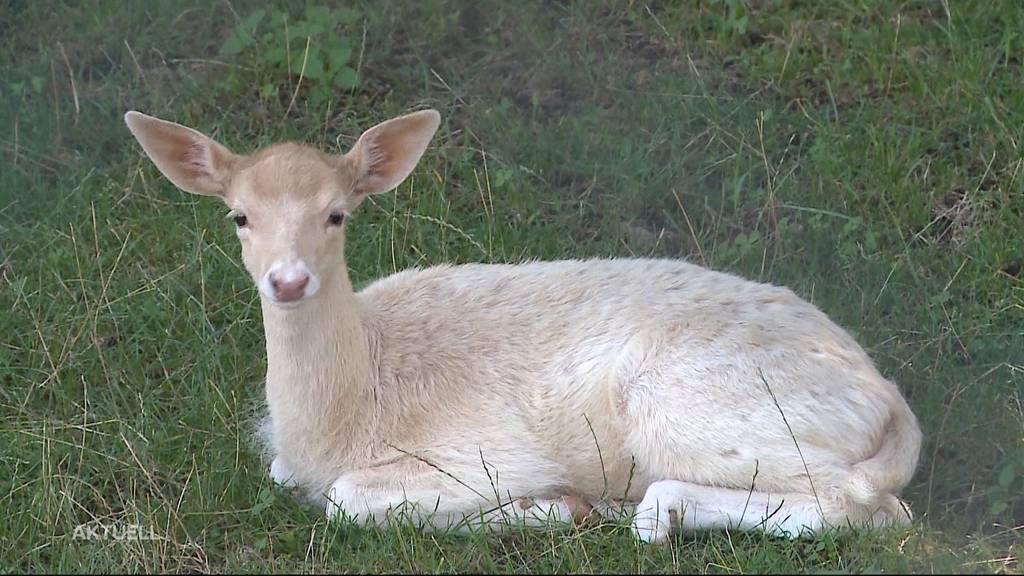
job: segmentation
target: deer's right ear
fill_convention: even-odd
[[[224,196],[237,158],[230,150],[196,130],[134,111],[125,113],[125,122],[146,153],[165,177],[184,191],[202,195]]]

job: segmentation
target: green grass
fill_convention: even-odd
[[[362,16],[337,31],[352,48],[360,86],[333,90],[328,104],[312,107],[306,93],[265,65],[264,46],[223,59],[217,52],[237,22],[268,2],[8,2],[0,5],[0,381],[0,571],[330,571],[647,572],[919,571],[1022,572],[1024,490],[1024,5],[1016,1],[942,1],[547,2],[382,2],[354,4]],[[437,263],[641,255],[681,258],[791,287],[849,329],[909,398],[927,438],[918,472],[905,494],[918,518],[909,530],[833,535],[795,544],[752,534],[711,533],[676,539],[670,547],[639,547],[621,525],[494,536],[417,533],[407,525],[381,531],[326,524],[321,514],[273,488],[250,434],[260,410],[263,349],[258,296],[238,260],[236,241],[219,203],[180,193],[156,172],[122,124],[123,111],[135,109],[197,127],[241,152],[287,138],[342,152],[372,123],[425,104],[442,111],[444,125],[412,179],[362,208],[349,229],[348,263],[357,284],[406,268]],[[159,540],[74,540],[75,526],[92,521],[153,529]]]

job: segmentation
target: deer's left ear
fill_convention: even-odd
[[[435,110],[424,110],[395,118],[376,125],[363,133],[350,151],[345,156],[345,160],[356,170],[354,192],[361,195],[376,194],[392,190],[405,180],[415,167],[440,124],[440,114]]]
[[[180,189],[195,194],[224,197],[237,157],[230,150],[196,130],[134,111],[125,113],[125,122],[146,153],[162,173]]]

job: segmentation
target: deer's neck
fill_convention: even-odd
[[[309,301],[293,309],[283,309],[264,300],[262,308],[267,350],[267,368],[266,391],[268,407],[273,420],[274,440],[280,453],[304,468],[324,469],[334,467],[358,450],[372,431],[375,410],[372,405],[375,371],[371,370],[369,333],[365,320],[366,312],[353,291],[347,275],[343,272],[339,278],[328,283]]]

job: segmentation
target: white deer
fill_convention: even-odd
[[[354,292],[344,258],[346,218],[370,195],[392,191],[411,173],[441,122],[437,111],[426,110],[391,119],[368,129],[345,155],[331,155],[297,143],[276,144],[249,155],[237,155],[198,131],[132,111],[125,115],[126,124],[160,171],[183,191],[222,198],[233,214],[244,263],[260,291],[267,352],[266,399],[268,407],[273,479],[319,498],[330,517],[347,516],[380,523],[400,509],[429,526],[478,526],[482,523],[572,521],[598,507],[629,511],[637,538],[663,543],[673,530],[731,528],[794,537],[833,527],[908,522],[909,511],[897,496],[915,470],[922,438],[917,421],[897,387],[881,375],[861,347],[819,309],[785,289],[673,260],[623,259],[442,266],[402,271]]]

